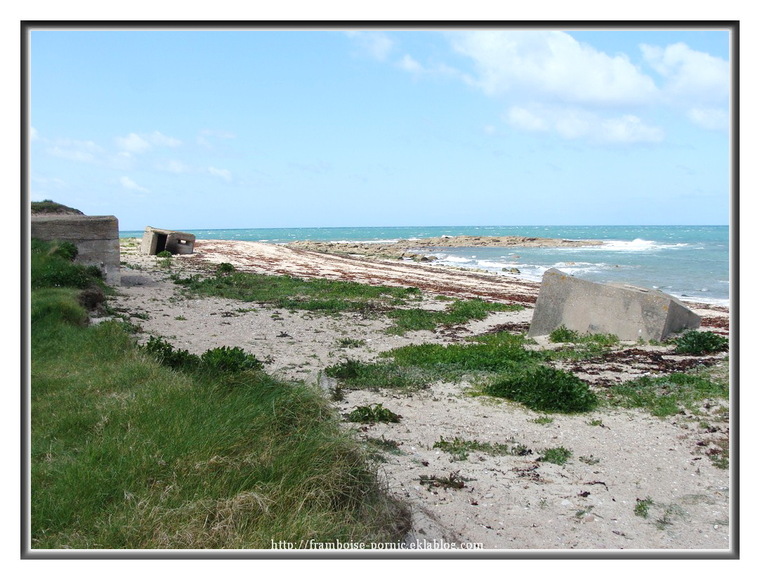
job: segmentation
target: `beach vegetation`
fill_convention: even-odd
[[[484,389],[485,394],[498,397],[503,397],[521,403],[532,410],[544,412],[573,413],[587,412],[595,409],[598,405],[598,399],[587,383],[571,373],[543,365],[536,365],[531,367],[527,367],[487,385]]]
[[[649,497],[643,499],[637,499],[634,508],[634,515],[644,518],[648,518],[650,508],[654,505],[654,501]]]
[[[592,334],[582,334],[576,331],[568,329],[563,325],[550,332],[549,341],[553,343],[570,345],[547,351],[546,355],[549,360],[582,360],[601,355],[613,346],[620,344],[617,335],[600,333]]]
[[[365,345],[367,341],[360,339],[356,339],[348,337],[344,337],[337,340],[339,348],[358,348]]]
[[[401,540],[410,524],[407,508],[386,494],[367,449],[342,429],[336,412],[319,392],[299,383],[286,383],[272,378],[239,351],[221,348],[199,358],[154,337],[149,348],[138,347],[129,327],[118,320],[87,326],[84,309],[77,302],[78,288],[44,287],[31,291],[31,361],[30,530],[31,549],[269,549],[276,540],[297,543],[311,539],[392,542]],[[224,372],[196,372],[205,366]]]
[[[421,475],[418,479],[421,484],[427,486],[427,488],[430,492],[433,488],[454,489],[463,489],[465,485],[470,479],[463,477],[457,472],[452,472],[447,476]]]
[[[674,373],[657,377],[645,376],[610,387],[608,403],[617,406],[632,408],[642,408],[650,411],[653,415],[662,417],[674,415],[686,410],[698,413],[700,404],[706,399],[713,398],[728,399],[729,395],[728,384],[714,381],[700,373]]]
[[[369,437],[365,439],[365,443],[381,451],[390,453],[394,455],[399,455],[402,453],[399,442],[383,436],[379,438],[375,437]]]
[[[221,262],[223,263],[218,264],[215,270],[216,276],[223,276],[235,272],[236,268],[231,263],[225,262]]]
[[[559,465],[564,465],[572,456],[572,452],[564,447],[557,447],[555,448],[549,448],[542,451],[538,459],[539,461],[543,461]]]
[[[435,382],[437,376],[429,371],[412,366],[403,366],[385,362],[375,363],[364,362],[353,359],[347,359],[323,369],[325,375],[340,381],[341,388],[374,390],[386,388],[402,391],[412,391],[424,388]]]
[[[675,342],[676,344],[675,353],[680,354],[701,355],[724,351],[728,350],[729,342],[727,338],[710,331],[700,331],[692,330],[684,333],[676,338]]]
[[[254,274],[245,272],[218,272],[216,276],[206,277],[195,275],[188,277],[175,276],[174,281],[193,293],[266,304],[285,309],[319,311],[327,313],[354,312],[368,313],[385,310],[395,305],[404,304],[411,300],[419,300],[422,294],[418,288],[406,287],[375,286],[346,281],[319,279],[307,280],[291,276]]]
[[[384,407],[382,403],[371,405],[359,406],[352,411],[347,415],[347,419],[352,422],[370,423],[385,422],[390,422],[395,423],[399,422],[402,417],[394,412]]]
[[[83,215],[83,212],[77,209],[69,207],[54,201],[48,199],[41,201],[32,201],[30,205],[31,214],[62,214]]]
[[[497,312],[523,310],[523,305],[488,302],[481,299],[472,299],[470,300],[455,300],[446,306],[446,310],[429,310],[418,308],[404,309],[400,308],[387,313],[395,324],[387,331],[393,334],[402,334],[409,331],[420,330],[433,330],[440,325],[448,326],[467,323],[473,320],[484,320],[490,313]]]
[[[506,443],[485,443],[474,440],[466,440],[456,437],[451,440],[444,440],[441,436],[440,440],[433,445],[433,449],[438,449],[449,454],[452,461],[463,461],[468,458],[470,452],[482,452],[490,455],[509,456],[523,456],[532,454],[532,451],[525,446],[514,442]]]
[[[44,288],[63,287],[84,289],[93,286],[97,286],[105,290],[102,272],[97,266],[74,263],[78,250],[73,243],[66,241],[62,242],[56,241],[51,242],[33,239],[30,246],[31,276],[31,289]]]
[[[541,425],[548,425],[552,423],[553,423],[554,419],[553,417],[546,415],[542,415],[540,416],[535,418],[530,421],[532,422]]]

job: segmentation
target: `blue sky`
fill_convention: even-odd
[[[123,230],[141,230],[147,225],[172,229],[421,225],[729,224],[730,214],[730,36],[728,30],[608,30],[465,28],[435,29],[232,30],[34,29],[30,31],[29,178],[31,200],[53,199],[93,215],[116,215]]]

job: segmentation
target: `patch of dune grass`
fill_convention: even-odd
[[[404,507],[384,492],[366,449],[340,429],[337,414],[319,393],[305,386],[275,380],[237,351],[218,351],[196,370],[176,370],[154,358],[155,353],[137,347],[124,322],[108,322],[95,326],[84,326],[74,289],[36,289],[32,296],[31,361],[30,536],[32,549],[193,549],[226,548],[268,549],[277,541],[292,542],[295,548],[309,540],[398,542],[408,527],[408,515]]]
[[[322,279],[312,279],[308,280],[290,276],[266,275],[241,272],[224,273],[219,271],[216,276],[208,277],[192,276],[187,278],[175,277],[175,282],[198,294],[224,297],[244,301],[266,303],[279,308],[319,311],[331,313],[372,310],[379,307],[387,308],[393,305],[405,303],[410,300],[418,300],[421,294],[418,288],[406,287],[375,286],[353,282]]]
[[[449,304],[445,310],[428,310],[419,308],[403,309],[395,309],[388,314],[395,323],[388,331],[394,334],[402,334],[409,331],[420,330],[433,330],[438,326],[464,324],[473,320],[483,320],[491,313],[495,312],[520,310],[524,307],[519,305],[488,302],[480,299],[456,300]]]

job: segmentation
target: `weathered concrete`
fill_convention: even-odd
[[[141,251],[143,254],[154,255],[166,250],[174,254],[192,254],[196,237],[192,234],[170,230],[155,228],[147,226],[144,232],[141,245]]]
[[[679,300],[663,292],[628,286],[596,283],[575,278],[556,269],[550,269],[544,274],[528,336],[544,336],[561,326],[583,334],[614,334],[621,340],[665,340],[670,334],[684,330],[698,328],[701,322],[700,318]]]
[[[115,216],[56,215],[46,214],[30,216],[31,237],[47,241],[68,241],[73,243],[77,246],[78,252],[76,262],[87,265],[97,265],[103,272],[105,282],[111,285],[118,285],[120,281],[120,254],[118,220]]]

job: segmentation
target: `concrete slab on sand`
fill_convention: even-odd
[[[664,340],[671,334],[687,329],[697,329],[702,319],[679,300],[663,292],[635,287],[596,283],[579,279],[552,268],[544,274],[528,336],[544,336],[561,326],[583,334],[614,334],[621,340]]]

